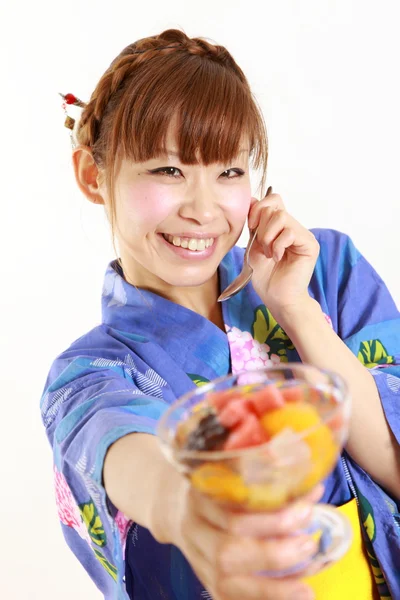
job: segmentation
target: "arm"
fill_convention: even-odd
[[[115,581],[124,590],[124,562],[115,515],[116,508],[149,530],[160,543],[172,543],[181,550],[200,579],[216,600],[248,600],[252,598],[309,597],[306,586],[297,578],[277,580],[255,577],[253,571],[288,568],[314,554],[316,549],[315,541],[307,535],[292,536],[293,529],[307,527],[311,513],[311,503],[319,499],[321,491],[317,490],[307,498],[277,514],[245,515],[231,512],[192,490],[187,480],[172,467],[163,456],[153,435],[156,422],[165,405],[155,398],[139,394],[132,381],[126,380],[113,360],[93,361],[81,356],[69,364],[54,381],[53,375],[42,403],[42,415],[53,448],[60,491],[58,495],[63,505],[59,511],[68,543],[106,597],[116,597]],[[154,567],[149,560],[149,570]]]
[[[151,435],[136,433],[125,436],[114,443],[110,448],[105,459],[103,473],[105,488],[109,497],[115,506],[133,521],[150,530],[155,538],[161,543],[170,543],[178,538],[175,529],[176,519],[168,518],[179,513],[177,503],[184,498],[187,482],[166,459],[160,450],[157,439]],[[134,480],[136,485],[131,485]]]
[[[391,356],[390,364],[398,364],[386,369],[389,375],[372,374],[359,362],[346,345],[362,358],[365,365],[374,366],[374,360],[364,360],[364,356],[373,345],[380,347],[384,355],[384,344],[389,345],[389,355],[400,355],[400,315],[383,281],[356,249],[348,237],[338,232],[323,230],[318,234],[319,240],[286,212],[281,197],[274,194],[252,206],[249,217],[249,228],[258,227],[257,238],[251,250],[251,263],[254,270],[252,282],[257,293],[293,342],[302,360],[318,367],[336,371],[347,381],[353,401],[353,415],[351,420],[348,450],[356,462],[373,478],[396,498],[400,498],[400,436],[399,401],[388,378],[393,377],[400,385],[400,359]],[[338,334],[334,333],[325,321],[318,303],[310,297],[310,282],[312,278],[317,297],[327,304]]]
[[[67,543],[106,597],[115,597],[115,585],[123,586],[124,567],[123,562],[123,550],[129,523],[122,518],[107,497],[103,482],[103,472],[104,458],[112,445],[124,437],[136,432],[140,435],[153,433],[158,419],[167,406],[166,402],[142,394],[130,376],[129,365],[125,365],[114,357],[99,359],[89,356],[86,347],[83,351],[69,351],[56,360],[50,372],[45,393],[41,403],[42,418],[53,451],[57,509]],[[98,346],[107,346],[101,337]],[[121,355],[126,356],[126,349],[121,347]]]

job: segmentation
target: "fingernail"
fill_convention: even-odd
[[[283,516],[282,522],[284,527],[291,527],[296,525],[300,522],[304,521],[311,517],[312,510],[312,506],[308,504],[298,504],[295,508],[288,512]]]
[[[307,538],[299,544],[298,548],[298,552],[302,554],[304,558],[305,555],[310,556],[314,555],[317,551],[317,542],[312,538]]]

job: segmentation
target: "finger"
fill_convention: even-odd
[[[313,506],[322,498],[324,491],[323,484],[319,484],[307,494],[301,497],[297,502],[293,502],[279,511],[271,512],[248,513],[240,510],[236,511],[228,510],[214,501],[209,499],[195,490],[192,491],[196,514],[202,520],[216,528],[234,535],[242,535],[260,537],[283,535],[287,533],[294,533],[294,529],[303,530],[310,524]]]
[[[313,505],[321,499],[324,489],[323,485],[318,485],[309,493],[296,502],[294,502],[280,511],[268,513],[254,513],[230,514],[230,531],[235,535],[263,538],[270,536],[276,536],[288,534],[294,534],[296,530],[305,529],[310,523],[312,516]]]
[[[323,496],[325,489],[323,484],[319,483],[310,491],[305,495],[302,497],[302,501],[307,502],[313,503],[317,503]]]
[[[229,510],[210,499],[192,488],[189,493],[193,511],[198,518],[200,523],[205,523],[210,526],[233,535],[253,536],[263,538],[269,536],[277,536],[282,535],[306,528],[311,522],[313,505],[321,499],[324,492],[323,484],[319,484],[307,494],[279,511],[271,512],[248,513],[240,510],[236,511]]]
[[[284,209],[284,206],[279,196],[275,195],[271,195],[271,196],[258,202],[253,204],[250,211],[248,219],[248,225],[251,230],[256,228],[259,224],[261,214],[267,207],[271,207],[276,210],[279,209]]]
[[[282,535],[292,530],[296,524],[299,529],[307,526],[311,520],[312,505],[321,499],[324,489],[323,485],[319,484],[302,498],[279,511],[266,513],[249,513],[239,510],[228,510],[223,506],[201,494],[192,487],[189,492],[190,502],[196,515],[202,520],[220,530],[234,534],[267,536],[268,535]]]
[[[222,507],[202,495],[196,504],[195,511],[198,518],[206,524],[231,535],[235,535],[264,538],[266,537],[284,535],[288,533],[293,533],[294,529],[304,529],[310,524],[313,506],[311,501],[305,499],[286,508],[280,511],[260,513],[247,513],[243,511],[232,511]]]
[[[270,211],[265,210],[262,212],[258,228],[257,240],[262,246],[264,253],[267,258],[272,258],[272,245],[275,240],[288,225],[290,221],[290,217],[287,212],[279,209],[277,209],[271,215]]]
[[[248,218],[248,224],[250,229],[255,229],[258,225],[260,217],[260,213],[264,210],[263,209],[269,206],[275,207],[276,209],[280,209],[284,210],[284,205],[281,197],[277,194],[270,194],[269,196],[264,198],[264,199],[254,203],[251,206]]]
[[[252,196],[250,203],[250,209],[255,204],[259,203],[259,201],[257,198],[253,197]],[[269,186],[264,197],[264,199],[272,193],[272,186]]]
[[[185,536],[190,545],[200,554],[207,563],[211,565],[212,569],[220,571],[225,550],[230,548],[231,544],[235,541],[235,537],[227,529],[227,522],[223,512],[230,513],[227,511],[223,511],[214,501],[214,503],[201,496],[201,502],[196,504],[196,495],[191,499],[194,503],[192,507],[189,507],[190,521],[185,529]],[[217,522],[219,514],[226,529],[221,529],[221,522]],[[204,504],[208,504],[208,508],[204,509]]]
[[[316,543],[312,537],[305,532],[284,537],[271,537],[267,540],[256,538],[261,536],[259,530],[257,536],[246,536],[245,532],[236,535],[216,528],[194,513],[191,518],[190,525],[187,529],[186,538],[190,544],[204,559],[208,563],[221,572],[237,572],[243,574],[247,574],[263,570],[280,570],[292,567],[302,562],[313,555],[317,549]],[[308,524],[307,519],[292,521],[292,526],[286,533],[292,534],[294,528],[304,527]],[[270,518],[269,537],[272,533],[281,534],[270,515],[265,515]],[[311,511],[306,511],[311,516]]]
[[[259,235],[268,230],[268,226],[276,212],[281,210],[277,203],[264,206],[264,207],[260,213],[259,217],[258,226],[258,235]]]
[[[315,596],[309,587],[297,579],[273,579],[260,576],[237,576],[233,577],[220,578],[217,587],[217,592],[224,598],[229,598],[229,600],[294,600],[313,600]]]
[[[221,552],[220,564],[223,572],[239,575],[248,575],[262,571],[284,571],[306,562],[316,554],[318,547],[317,542],[309,535],[303,535],[280,538],[271,538],[267,540],[259,540],[252,538],[235,538]]]
[[[286,249],[293,245],[295,241],[295,233],[292,228],[288,227],[283,230],[276,238],[272,243],[269,248],[270,253],[272,258],[277,262],[281,260],[284,254]]]
[[[260,201],[257,198],[253,197],[251,197],[250,204],[249,213],[250,213],[254,205],[255,205]]]
[[[230,514],[231,512],[221,505],[195,490],[192,490],[191,493],[194,511],[199,518],[218,529],[222,531],[228,531],[231,527],[231,519],[234,518],[234,513]]]

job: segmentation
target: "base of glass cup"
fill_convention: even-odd
[[[285,577],[299,573],[304,577],[313,575],[320,572],[339,560],[345,555],[350,548],[353,536],[351,525],[349,520],[332,506],[323,504],[318,504],[313,509],[312,521],[310,527],[300,533],[313,533],[319,536],[319,543],[317,552],[312,558],[283,571],[262,571],[256,574],[274,578],[280,578]]]

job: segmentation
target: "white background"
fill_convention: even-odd
[[[9,600],[27,598],[34,600],[94,600],[101,597],[64,542],[57,521],[52,488],[51,452],[39,416],[39,401],[50,364],[55,355],[99,321],[102,275],[113,253],[102,209],[86,202],[75,185],[71,168],[69,138],[58,92],[72,92],[86,100],[111,60],[129,43],[172,26],[183,28],[189,36],[205,36],[227,46],[244,70],[264,111],[270,142],[269,182],[283,197],[290,211],[305,225],[335,228],[347,232],[386,281],[396,300],[400,301],[400,280],[398,274],[400,200],[399,195],[400,124],[399,61],[400,54],[398,0],[292,0],[217,0],[152,2],[121,1],[0,0],[1,206],[0,218],[1,284],[1,412],[0,451],[1,476],[0,597]]]

